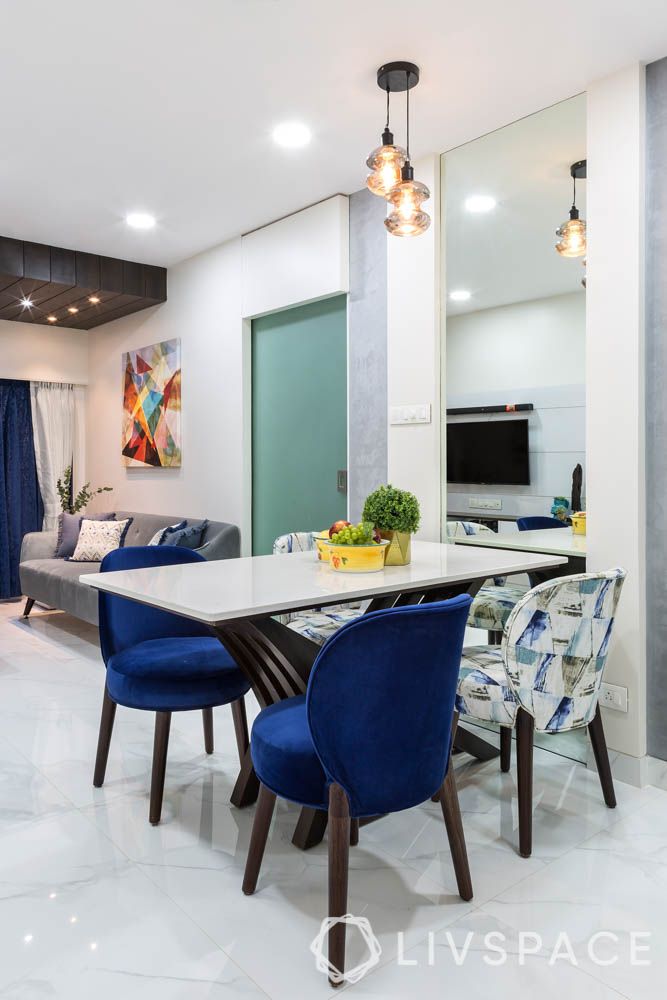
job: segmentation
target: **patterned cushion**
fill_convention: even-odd
[[[77,562],[99,562],[110,552],[121,547],[127,530],[133,519],[129,518],[121,521],[99,521],[83,519],[77,545],[71,560]]]
[[[273,554],[287,554],[302,551],[312,551],[315,547],[313,532],[292,532],[287,534],[279,536],[273,543]]]
[[[460,673],[457,689],[456,705],[457,711],[483,721],[489,721],[513,727],[518,709],[518,702],[512,691],[503,663],[501,647],[480,646],[463,648]]]
[[[488,580],[479,591],[473,601],[468,620],[468,626],[491,631],[503,631],[510,614],[516,604],[526,594],[526,587],[519,584],[506,584],[502,586],[496,586]]]
[[[291,620],[287,623],[289,628],[318,644],[323,645],[343,625],[361,616],[362,612],[361,608],[342,607],[335,609],[331,608],[324,611],[306,611],[293,614]]]
[[[535,719],[536,728],[541,731],[559,732],[588,725],[595,712],[617,604],[625,576],[625,570],[615,569],[599,574],[579,574],[542,584],[532,590],[518,603],[507,622],[505,637],[505,659],[509,680],[521,704]]]

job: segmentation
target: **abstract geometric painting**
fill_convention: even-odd
[[[180,339],[172,339],[123,354],[124,403],[122,449],[123,463],[128,466],[177,467],[181,465],[181,376]]]

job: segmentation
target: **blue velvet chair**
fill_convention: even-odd
[[[393,608],[367,614],[340,628],[321,650],[313,666],[306,693],[266,707],[254,722],[250,748],[260,790],[243,883],[244,894],[254,893],[277,795],[306,807],[328,811],[329,843],[329,918],[342,917],[347,911],[347,881],[350,838],[355,844],[359,819],[407,809],[435,797],[441,802],[460,895],[464,900],[472,899],[472,888],[450,752],[455,727],[454,702],[463,638],[472,598],[465,594],[439,603]],[[343,981],[346,924],[338,921],[329,931],[329,975],[333,986]]]
[[[555,517],[538,516],[519,517],[516,522],[518,530],[521,531],[570,527],[567,523]]]
[[[171,716],[174,711],[202,710],[206,753],[213,753],[213,707],[231,703],[240,760],[246,754],[248,743],[244,696],[250,686],[243,673],[207,627],[189,619],[99,591],[99,625],[102,655],[106,666],[106,681],[93,784],[99,788],[103,784],[117,705],[156,712],[149,818],[153,826],[160,822]],[[116,549],[105,556],[100,567],[101,573],[206,561],[199,553],[180,547],[145,546]]]

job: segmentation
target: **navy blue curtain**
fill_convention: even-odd
[[[31,413],[30,386],[28,381],[0,379],[0,598],[16,597],[21,594],[18,569],[22,537],[27,532],[41,530],[43,519],[43,506],[37,478]]]

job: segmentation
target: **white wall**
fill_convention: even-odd
[[[287,239],[285,243],[269,231],[272,227],[209,250],[169,270],[167,303],[124,318],[91,332],[90,365],[88,474],[94,485],[112,485],[114,506],[123,509],[226,520],[242,526],[245,546],[249,545],[250,503],[249,459],[250,455],[249,388],[249,316],[261,311],[271,301],[276,309],[347,290],[347,267],[342,272],[340,264],[343,243],[347,247],[347,227],[343,236],[334,223],[341,218],[338,204],[335,212],[316,206],[292,217],[291,225],[276,224]],[[182,443],[183,463],[180,469],[125,468],[121,462],[122,352],[174,337],[182,338]],[[302,251],[311,253],[311,265],[302,286],[299,267],[291,274],[289,284],[272,284],[288,256],[294,261],[299,245],[299,226],[303,231]],[[261,253],[247,252],[248,240],[256,248],[261,235]],[[274,287],[270,298],[262,296],[262,287]],[[320,221],[319,229],[313,222],[313,212]]]
[[[482,393],[488,390],[509,390],[508,402],[513,402],[512,390],[525,387],[583,385],[585,380],[586,298],[582,288],[582,292],[539,299],[448,317],[446,326],[447,350],[447,394]]]
[[[644,391],[644,157],[645,67],[636,65],[592,84],[588,89],[588,183],[587,350],[588,567],[593,570],[619,565],[628,570],[605,678],[629,688],[629,714],[604,712],[609,746],[638,758],[646,753],[645,558]]]
[[[53,329],[48,326],[0,320],[0,377],[14,379],[56,381],[84,384],[88,383],[88,332],[64,328]]]
[[[440,541],[440,264],[440,180],[439,157],[432,156],[414,163],[415,178],[430,187],[431,197],[423,206],[432,218],[428,232],[414,238],[387,237],[387,289],[388,407],[429,402],[432,415],[430,424],[388,426],[388,479],[396,486],[408,489],[417,495],[422,509],[422,523],[419,538]]]

